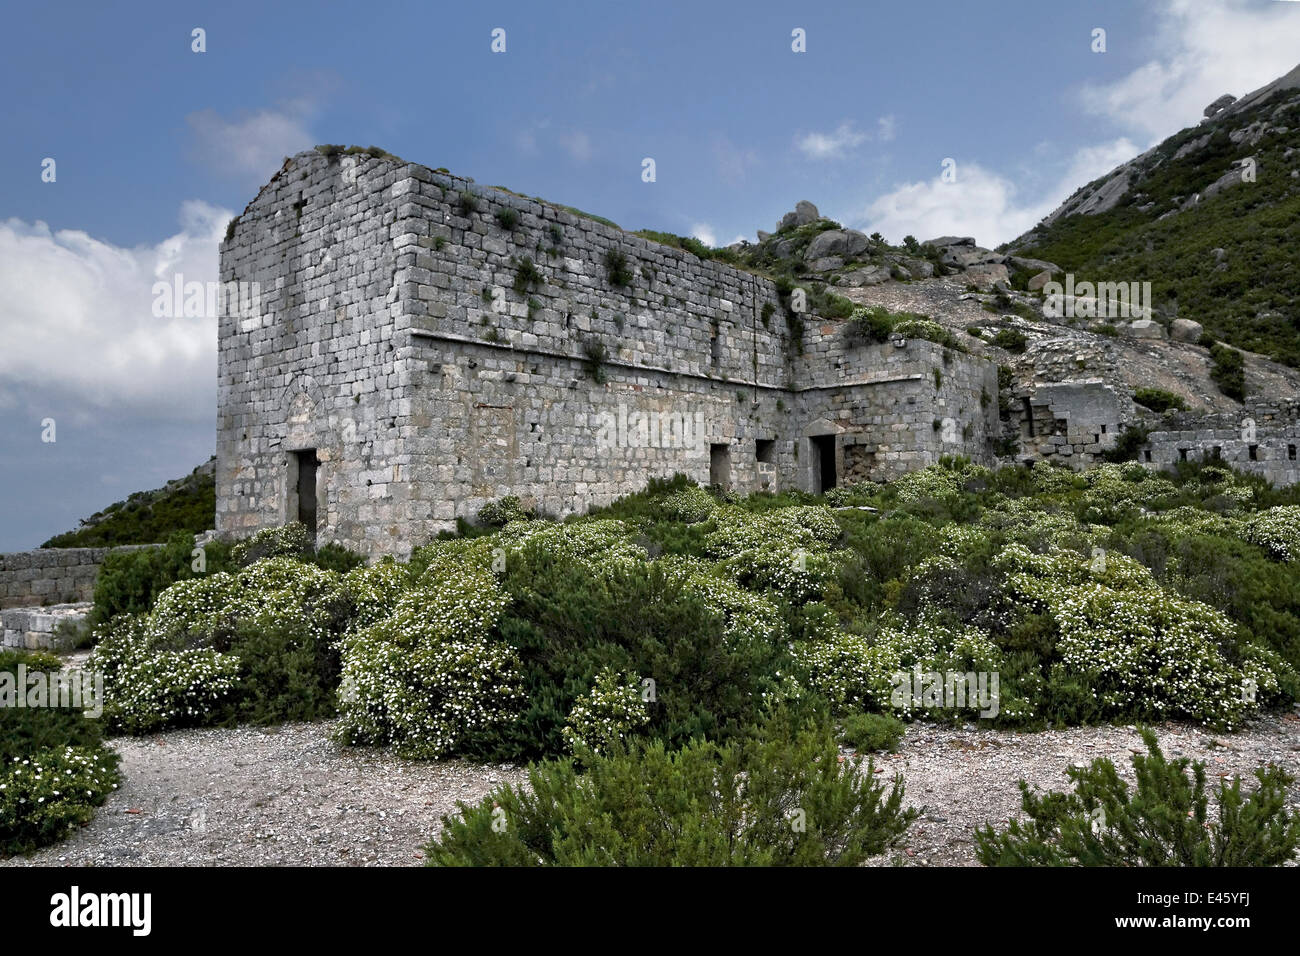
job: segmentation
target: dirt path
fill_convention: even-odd
[[[329,739],[330,722],[265,729],[194,730],[113,741],[123,758],[124,783],[87,826],[65,842],[24,859],[0,861],[0,865],[417,865],[421,846],[437,832],[440,815],[454,810],[456,800],[476,801],[498,784],[523,780],[522,769],[460,762],[418,763],[403,761],[385,752],[342,747]],[[989,820],[1001,821],[1019,812],[1018,778],[1045,789],[1067,789],[1066,766],[1108,755],[1131,782],[1131,752],[1142,745],[1135,731],[1121,726],[1028,734],[912,724],[898,753],[876,759],[883,774],[903,773],[910,805],[928,808],[914,824],[902,848],[874,860],[876,865],[974,865],[972,829]],[[1158,735],[1167,755],[1206,760],[1211,774],[1244,775],[1271,761],[1300,776],[1300,717],[1271,717],[1235,735],[1211,735],[1181,724],[1161,727]],[[1292,792],[1292,802],[1300,810],[1300,784]]]

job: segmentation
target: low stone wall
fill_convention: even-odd
[[[38,608],[13,608],[0,611],[0,647],[34,650],[66,651],[72,649],[87,627],[87,617],[92,607],[91,603],[71,603]]]
[[[0,554],[0,609],[65,604],[91,601],[100,566],[111,551],[136,549],[153,545],[134,545],[115,548],[53,548]]]
[[[1300,483],[1300,402],[1281,402],[1248,406],[1237,416],[1195,416],[1187,414],[1169,414],[1160,428],[1149,433],[1147,445],[1142,449],[1141,460],[1158,468],[1173,468],[1181,461],[1220,462],[1242,471],[1259,475],[1279,487]]]

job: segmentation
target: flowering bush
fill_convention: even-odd
[[[402,595],[413,586],[410,566],[389,561],[385,561],[374,565],[355,568],[343,576],[342,587],[352,604],[352,615],[349,626],[354,630],[362,629],[386,617],[394,611]]]
[[[706,535],[706,552],[721,560],[720,569],[750,590],[776,592],[796,605],[822,597],[839,572],[838,556],[828,553],[829,545],[840,537],[840,529],[830,508],[821,505],[788,507],[755,514],[736,508],[719,509],[714,518],[715,529]]]
[[[544,549],[557,557],[577,559],[593,570],[608,570],[611,566],[642,562],[646,557],[646,552],[630,540],[628,526],[621,521],[610,519],[597,519],[560,524],[538,521],[534,522],[514,521],[507,525],[495,537],[496,544],[506,550],[508,560],[511,551],[518,551],[526,546]]]
[[[1244,523],[1241,533],[1244,539],[1263,548],[1273,559],[1284,562],[1296,561],[1300,556],[1300,505],[1274,507],[1250,516]]]
[[[1021,546],[1012,546],[999,557],[1000,564],[1009,571],[1008,584],[1031,607],[1051,616],[1059,633],[1059,651],[1066,672],[1083,677],[1105,716],[1136,718],[1185,718],[1216,727],[1233,728],[1259,707],[1243,690],[1244,673],[1225,659],[1221,648],[1235,640],[1235,624],[1213,607],[1173,595],[1158,586],[1146,568],[1123,555],[1107,554],[1103,562],[1089,561],[1066,551],[1037,556]],[[1276,677],[1264,678],[1267,665],[1259,659],[1251,666],[1254,679],[1276,687]]]
[[[916,502],[931,498],[942,500],[952,500],[958,498],[972,482],[987,480],[992,474],[989,469],[975,465],[964,459],[953,459],[905,475],[890,483],[901,502]]]
[[[462,565],[457,573],[444,576],[435,587],[421,587],[405,592],[393,613],[362,631],[342,637],[342,684],[339,695],[340,735],[348,743],[391,744],[404,756],[429,759],[453,752],[469,737],[512,719],[522,702],[517,659],[511,648],[491,636],[508,599],[489,571]]]
[[[76,827],[88,823],[93,817],[95,808],[103,804],[109,794],[119,786],[118,754],[102,746],[65,746],[48,748],[29,753],[6,754],[0,767],[0,855],[27,853],[40,846],[61,840]]]
[[[482,506],[477,515],[479,522],[484,525],[501,527],[513,520],[529,520],[533,515],[521,507],[519,497],[510,495]]]
[[[692,484],[665,496],[661,506],[662,512],[668,520],[689,523],[699,522],[708,517],[717,507],[715,500],[704,490]]]
[[[105,715],[111,726],[129,733],[137,734],[168,727],[194,725],[208,722],[216,710],[234,691],[238,683],[240,661],[238,657],[206,649],[144,653],[119,670],[111,688],[106,680],[105,692],[108,699]]]
[[[231,551],[231,559],[236,565],[245,566],[265,558],[302,556],[311,550],[310,536],[307,528],[302,523],[294,522],[284,526],[260,530],[247,539],[235,543]]]
[[[616,740],[626,740],[631,733],[648,725],[650,718],[643,698],[640,678],[629,678],[608,669],[600,673],[590,691],[577,699],[562,733],[569,750],[578,754],[586,748],[598,754],[604,752]]]

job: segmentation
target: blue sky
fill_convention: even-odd
[[[215,279],[219,234],[287,155],[318,143],[376,144],[407,159],[583,208],[626,226],[694,234],[720,245],[768,228],[800,198],[812,199],[826,215],[893,239],[960,231],[990,246],[1024,231],[1078,186],[1198,118],[1202,107],[1224,91],[1243,95],[1300,63],[1300,3],[1266,0],[921,2],[755,3],[492,3],[10,5],[0,43],[7,149],[0,153],[0,539],[0,551],[33,546],[114,500],[187,472],[212,452],[215,392],[215,321],[152,316],[150,288],[157,278]],[[945,157],[957,161],[957,183],[938,181]],[[655,158],[657,182],[641,182],[642,158]],[[40,442],[42,419],[57,422],[57,442]],[[206,30],[206,53],[191,52],[191,30]],[[491,30],[506,30],[506,53],[491,52]],[[1092,30],[1106,29],[1106,53],[1092,52]],[[57,181],[41,182],[41,162],[56,160]],[[806,30],[806,53],[791,51],[794,28]]]

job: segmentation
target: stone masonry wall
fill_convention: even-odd
[[[1170,414],[1165,420],[1165,428],[1148,434],[1148,443],[1140,454],[1140,459],[1156,468],[1174,468],[1179,461],[1222,462],[1242,471],[1259,475],[1280,487],[1300,482],[1300,402],[1258,404],[1246,407],[1239,416],[1195,416],[1184,414]]]
[[[109,552],[149,546],[125,546],[121,548],[53,548],[0,554],[0,608],[28,607],[90,601],[101,564]]]
[[[807,316],[802,352],[792,340],[777,289],[763,277],[644,239],[553,205],[412,164],[360,155],[327,157],[313,150],[295,157],[244,211],[222,249],[222,281],[258,282],[262,297],[256,314],[221,319],[217,464],[218,531],[234,536],[294,519],[297,451],[316,449],[319,534],[372,555],[403,553],[495,498],[512,493],[556,516],[602,504],[674,472],[747,490],[816,487],[812,439],[833,433],[843,478],[847,447],[858,478],[889,477],[955,452],[987,461],[987,437],[996,432],[996,369],[991,363],[923,342],[847,349],[836,324]]]

